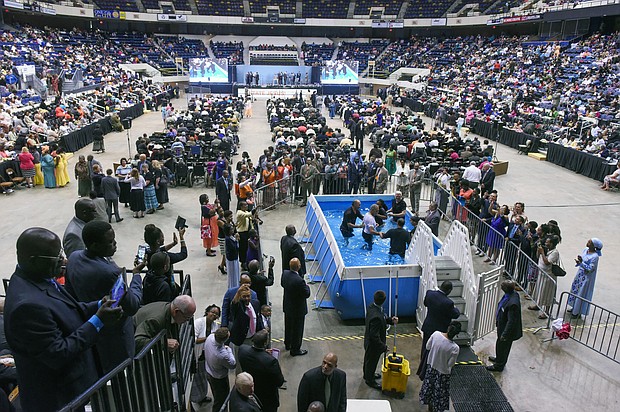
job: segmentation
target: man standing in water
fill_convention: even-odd
[[[374,235],[381,235],[375,229],[377,225],[375,217],[379,210],[379,206],[377,204],[373,204],[368,212],[364,215],[363,222],[363,230],[362,234],[366,244],[362,246],[363,249],[371,251],[372,250],[373,240]]]
[[[340,228],[341,233],[345,240],[345,246],[348,245],[349,238],[354,236],[353,229],[356,228],[361,228],[365,226],[362,224],[356,225],[357,218],[363,220],[364,218],[360,211],[361,204],[360,200],[357,199],[352,202],[351,207],[347,208],[344,214],[342,222]]]

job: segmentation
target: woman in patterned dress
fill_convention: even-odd
[[[429,406],[429,411],[437,412],[449,410],[450,379],[451,369],[455,364],[459,353],[459,347],[453,340],[456,335],[461,331],[461,324],[457,321],[453,321],[448,328],[446,333],[437,331],[433,333],[427,343],[426,347],[428,351],[427,366],[420,392],[420,402]]]

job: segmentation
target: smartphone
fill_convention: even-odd
[[[144,262],[146,254],[147,248],[147,246],[145,245],[139,245],[136,257],[137,264],[141,264]]]
[[[126,274],[126,270],[124,267],[122,271],[119,275],[117,279],[111,289],[110,294],[110,299],[116,301],[110,306],[115,309],[120,303],[121,299],[123,298],[125,294],[127,289],[125,281]]]

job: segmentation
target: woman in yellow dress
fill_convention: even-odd
[[[34,185],[36,186],[45,184],[44,183],[44,178],[41,167],[41,163],[40,162],[41,156],[34,145],[30,147],[32,147],[31,153],[33,154],[35,167]]]
[[[69,183],[68,164],[63,148],[58,148],[56,152],[56,167],[55,171],[56,173],[56,177],[57,187],[63,187]]]

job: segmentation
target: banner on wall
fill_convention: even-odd
[[[126,12],[124,11],[112,10],[102,10],[96,9],[92,12],[94,12],[94,17],[96,18],[113,19],[118,19],[125,20],[126,16]]]
[[[446,26],[447,24],[447,18],[436,18],[431,20],[431,26]]]
[[[182,22],[187,22],[187,15],[164,14],[157,14],[157,20],[160,21],[168,21],[175,22],[173,21]]]
[[[542,19],[542,14],[533,14],[531,15],[517,16],[492,19],[488,20],[487,21],[486,25],[494,25],[509,24],[520,23],[538,20]]]

